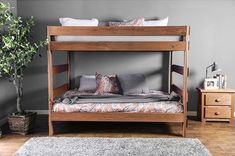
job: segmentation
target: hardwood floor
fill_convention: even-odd
[[[153,138],[164,137],[181,137],[181,125],[172,123],[113,123],[75,122],[65,122],[63,123],[56,123],[55,127],[56,131],[56,136],[65,136],[88,137],[149,137]],[[191,118],[188,125],[186,137],[191,138],[198,138],[210,151],[213,155],[218,156],[224,155],[225,156],[235,156],[235,127],[227,123],[215,122],[209,122],[204,125],[200,122],[195,120],[196,119]],[[7,124],[3,129],[4,133],[3,138],[0,139],[0,156],[10,156],[26,141],[31,137],[44,136],[48,136],[47,120],[47,116],[38,116],[37,122],[34,134],[23,136],[14,134],[10,134],[7,128]]]

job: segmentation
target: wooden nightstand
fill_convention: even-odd
[[[204,124],[207,121],[227,121],[231,123],[229,124],[233,124],[234,116],[234,96],[235,90],[231,89],[222,89],[210,90],[206,90],[199,88],[197,88],[199,96],[198,105],[198,119],[199,117]]]

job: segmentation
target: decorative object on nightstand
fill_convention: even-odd
[[[206,68],[206,78],[208,78],[208,69],[211,68],[211,72],[214,72],[221,71],[221,70],[216,62],[213,62],[212,64],[207,67]]]
[[[215,78],[206,78],[204,81],[204,88],[205,90],[214,89],[219,89],[218,84],[218,80]]]
[[[225,74],[217,74],[213,77],[216,79],[217,79],[218,90],[219,89],[226,89],[227,87],[227,75]]]
[[[231,89],[223,89],[207,90],[199,88],[197,88],[199,97],[198,104],[198,119],[199,117],[204,124],[207,121],[227,121],[231,123],[229,124],[233,124],[234,120],[234,100],[235,90]]]
[[[206,77],[204,81],[204,88],[205,90],[210,89],[219,89],[219,79],[216,77],[208,77],[208,71],[211,67],[211,72],[216,72],[221,71],[221,70],[216,62],[213,62],[212,64],[207,67],[206,68]]]

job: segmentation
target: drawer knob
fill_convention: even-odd
[[[215,102],[221,102],[221,100],[222,99],[219,98],[215,99]]]
[[[220,113],[219,112],[215,112],[215,115],[219,115]]]

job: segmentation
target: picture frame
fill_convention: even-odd
[[[204,88],[205,90],[214,89],[219,89],[218,83],[218,79],[214,78],[206,78],[204,81]]]

